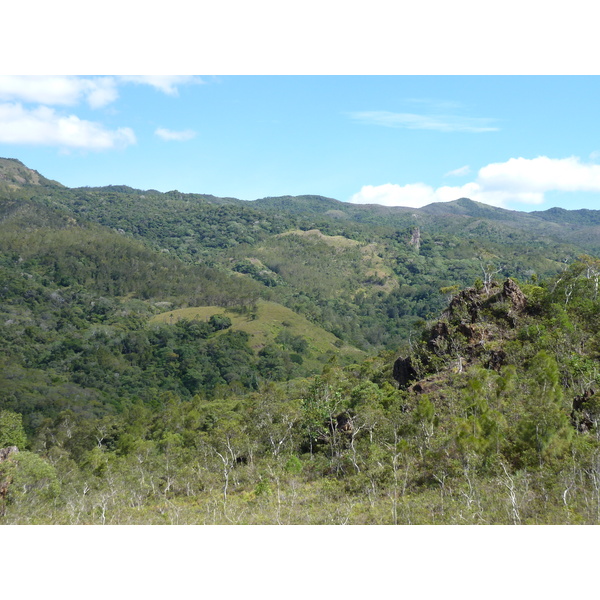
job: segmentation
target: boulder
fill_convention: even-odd
[[[517,284],[510,278],[504,282],[502,293],[503,298],[511,302],[514,311],[521,312],[526,308],[527,300],[525,296]]]
[[[399,357],[394,363],[392,377],[398,382],[400,389],[405,389],[409,386],[411,382],[417,379],[418,374],[413,365],[410,357],[405,358]]]

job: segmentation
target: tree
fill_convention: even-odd
[[[530,362],[526,373],[528,379],[524,397],[523,412],[519,417],[517,425],[517,438],[515,446],[518,450],[519,461],[533,465],[537,462],[541,468],[545,461],[564,455],[573,432],[567,413],[562,404],[563,394],[557,362],[553,356],[543,350],[536,354]]]
[[[0,463],[0,510],[0,516],[5,516],[7,506],[11,508],[11,513],[24,516],[29,515],[37,506],[46,517],[47,514],[47,501],[57,496],[60,491],[60,487],[55,468],[36,454],[28,451],[21,451]]]
[[[10,446],[16,446],[20,449],[24,449],[27,443],[27,437],[22,424],[22,415],[11,411],[4,410],[0,412],[0,448],[4,448]]]
[[[209,319],[209,324],[213,329],[215,331],[223,330],[231,327],[232,323],[231,319],[224,315],[214,314]]]

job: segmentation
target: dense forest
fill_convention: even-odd
[[[0,523],[22,524],[593,524],[600,519],[599,357],[600,211],[511,212],[465,200],[413,209],[350,205],[318,196],[267,198],[250,202],[199,194],[163,193],[120,186],[68,189],[11,159],[0,159],[0,394]]]

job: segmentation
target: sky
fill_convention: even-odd
[[[566,208],[600,208],[600,76],[309,75],[85,76],[0,76],[0,156],[19,159],[29,167],[69,187],[125,184],[136,188],[211,194],[249,200],[270,196],[316,194],[348,202],[417,207],[464,197],[503,208],[528,211],[560,206]]]
[[[34,0],[26,5],[7,5],[4,22],[27,24],[26,39],[22,27],[6,27],[0,40],[0,55],[6,57],[0,68],[0,157],[20,159],[27,166],[67,186],[128,185],[135,188],[208,194],[251,200],[269,196],[316,194],[348,202],[417,207],[464,197],[503,208],[527,211],[551,208],[600,208],[600,67],[596,57],[596,20],[587,0],[572,0],[568,10],[537,1],[507,0],[483,4],[474,1],[411,3],[391,11],[387,0],[370,0],[368,7],[329,0],[306,0],[283,10],[280,1],[258,0],[251,4],[235,0],[193,11],[185,0],[171,0],[168,10],[150,10],[146,2],[105,0],[102,9],[83,14],[72,0],[57,0],[51,5]]]

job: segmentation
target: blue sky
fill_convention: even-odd
[[[463,197],[515,210],[541,210],[555,206],[567,208],[600,208],[600,76],[377,76],[373,75],[265,76],[43,76],[0,76],[0,156],[16,158],[46,176],[69,186],[124,184],[143,189],[204,193],[250,200],[267,196],[317,194],[351,202],[414,206]]]

